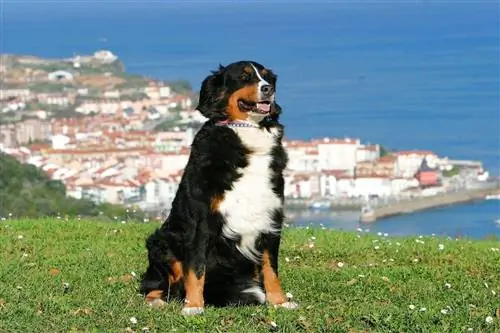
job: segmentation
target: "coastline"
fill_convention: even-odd
[[[500,195],[500,189],[499,185],[494,186],[496,187],[490,188],[472,189],[464,191],[446,193],[439,195],[416,198],[412,200],[407,200],[390,204],[371,207],[362,212],[360,219],[362,223],[373,223],[379,220],[397,215],[408,214],[439,207],[448,206],[481,200],[485,200],[487,196],[496,195]]]

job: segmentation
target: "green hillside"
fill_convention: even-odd
[[[122,206],[107,204],[96,204],[89,200],[81,200],[67,197],[64,184],[57,180],[51,180],[44,171],[29,164],[22,164],[12,157],[4,154],[0,153],[0,217],[47,217],[45,216],[62,217],[71,216],[75,217],[79,215],[96,217],[102,220],[113,220],[115,216],[121,219],[142,219],[143,217],[140,212],[133,213],[127,212],[126,208]]]
[[[204,316],[184,318],[180,314],[180,304],[170,304],[161,309],[149,308],[137,293],[138,279],[146,264],[145,238],[158,225],[109,223],[45,218],[37,220],[4,220],[0,225],[0,332],[278,332],[470,332],[500,332],[500,325],[494,310],[500,307],[500,246],[498,240],[468,241],[426,237],[397,238],[315,229],[286,229],[282,243],[280,274],[285,291],[292,293],[300,308],[293,311],[262,306],[217,309],[208,307]]]

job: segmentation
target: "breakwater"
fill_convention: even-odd
[[[411,213],[434,208],[470,202],[478,200],[484,200],[486,196],[495,195],[500,195],[500,187],[496,186],[495,187],[483,188],[479,188],[454,192],[450,192],[424,197],[417,197],[410,200],[406,200],[383,205],[377,205],[368,209],[364,209],[361,214],[361,221],[367,223],[375,222],[375,221],[392,216]]]

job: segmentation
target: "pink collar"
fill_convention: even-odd
[[[242,121],[235,121],[223,120],[225,121],[220,121],[215,124],[218,126],[237,127],[257,128],[261,128],[260,127],[258,124]]]

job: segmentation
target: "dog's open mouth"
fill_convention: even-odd
[[[240,99],[239,101],[238,99],[238,105],[241,111],[246,112],[252,112],[264,114],[269,113],[271,108],[271,104],[270,101],[251,102]]]

